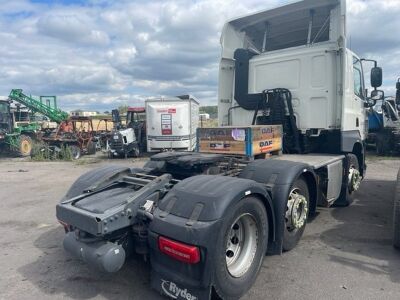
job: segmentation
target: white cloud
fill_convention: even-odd
[[[37,25],[38,29],[41,34],[45,35],[65,41],[74,45],[77,44],[81,44],[95,46],[106,46],[109,42],[109,38],[106,32],[90,28],[92,27],[89,21],[84,19],[80,16],[75,14],[69,15],[52,14],[39,18]]]

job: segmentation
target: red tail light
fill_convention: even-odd
[[[184,244],[179,242],[168,239],[164,237],[159,237],[158,243],[160,251],[165,254],[177,260],[190,264],[197,264],[200,260],[200,252],[198,247],[191,245]]]

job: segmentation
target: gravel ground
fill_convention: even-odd
[[[0,299],[164,299],[149,287],[149,266],[138,259],[130,259],[118,274],[100,274],[87,268],[85,264],[69,256],[62,248],[63,230],[55,219],[55,205],[78,176],[87,170],[109,163],[142,165],[144,161],[121,160],[103,161],[86,159],[80,162],[31,162],[18,159],[0,159]],[[400,299],[400,253],[391,247],[392,199],[395,178],[400,165],[400,160],[379,160],[373,157],[369,162],[368,174],[353,204],[347,208],[319,208],[317,217],[308,224],[302,240],[295,249],[280,256],[267,256],[257,281],[244,299]]]

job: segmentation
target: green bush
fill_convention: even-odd
[[[62,145],[61,147],[53,146],[49,146],[48,144],[41,142],[37,142],[33,144],[31,155],[31,159],[34,161],[52,161],[56,160],[71,161],[73,160],[72,154],[70,148],[66,145]]]

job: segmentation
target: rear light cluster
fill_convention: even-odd
[[[164,237],[159,237],[158,242],[159,248],[161,252],[179,261],[190,264],[197,264],[200,260],[200,252],[198,247],[191,245],[189,245],[172,240],[168,239]]]

